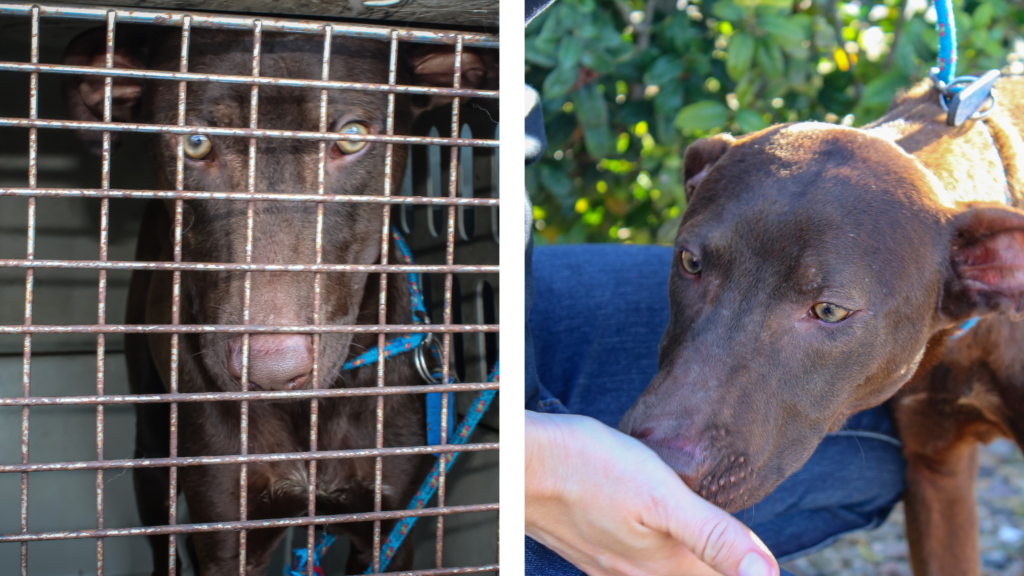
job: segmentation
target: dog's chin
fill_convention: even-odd
[[[704,467],[700,476],[692,475],[673,467],[689,488],[709,502],[731,513],[747,508],[766,497],[780,481],[766,482],[759,476],[757,467],[751,465],[748,458],[739,456],[726,456],[718,461],[716,465]]]
[[[771,489],[765,490],[762,483],[752,480],[754,473],[747,471],[743,479],[738,478],[736,473],[721,475],[712,474],[700,479],[695,485],[686,484],[695,492],[709,502],[731,513],[745,509],[758,502],[770,493]],[[731,478],[736,478],[735,483]]]

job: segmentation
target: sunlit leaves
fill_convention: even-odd
[[[706,132],[726,125],[729,118],[729,109],[723,104],[716,100],[706,100],[685,106],[676,117],[676,125],[684,134],[696,132]]]
[[[726,69],[729,76],[734,80],[738,80],[744,76],[750,68],[754,54],[755,45],[753,36],[745,32],[740,32],[733,35],[729,44],[727,54]]]
[[[899,22],[908,3],[897,0],[804,0],[690,0],[684,4],[661,0],[647,19],[648,0],[558,0],[526,29],[527,82],[542,92],[549,149],[542,159],[527,170],[527,183],[535,204],[539,241],[557,242],[582,241],[671,242],[686,205],[680,175],[682,154],[691,140],[720,132],[747,134],[781,122],[816,120],[860,126],[884,114],[897,91],[923,79],[935,62],[937,37],[933,24],[925,21],[924,9],[913,8],[906,22]],[[960,45],[958,74],[974,74],[992,68],[1015,67],[1024,74],[1024,41],[1019,55],[1008,56],[1024,30],[1024,6],[1004,0],[953,0]]]

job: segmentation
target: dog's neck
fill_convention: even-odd
[[[938,94],[926,80],[906,93],[884,117],[865,127],[866,131],[892,142],[911,155],[942,185],[935,190],[940,203],[949,208],[956,209],[970,203],[985,202],[1020,204],[1019,200],[1024,192],[1019,185],[1014,162],[1017,150],[1024,151],[1024,143],[1015,131],[1004,129],[999,115],[995,114],[983,121],[969,121],[958,128],[945,125],[945,112],[938,104]]]

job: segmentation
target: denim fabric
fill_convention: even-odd
[[[591,416],[614,428],[657,371],[657,348],[669,315],[667,289],[672,249],[664,247],[609,245],[540,247],[533,252],[533,300],[529,318],[538,384],[532,409],[551,412],[566,411]],[[905,464],[889,410],[883,406],[854,415],[840,432],[828,435],[805,465],[763,501],[734,515],[752,528],[781,561],[792,559],[826,545],[846,532],[880,526],[899,499],[903,490]],[[540,544],[527,539],[527,575],[578,575],[582,573]]]

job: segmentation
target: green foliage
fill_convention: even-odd
[[[724,131],[740,134],[758,131],[774,123],[813,120],[860,126],[882,115],[897,91],[923,79],[936,58],[937,34],[925,17],[932,0],[880,0],[876,3],[835,0],[619,0],[559,0],[526,29],[527,82],[542,92],[548,142],[547,154],[527,171],[527,187],[534,202],[538,242],[628,241],[638,243],[671,243],[686,203],[680,175],[682,153],[692,140]],[[954,0],[959,49],[958,74],[972,74],[996,67],[1015,74],[1024,72],[1024,6],[1005,0]]]

